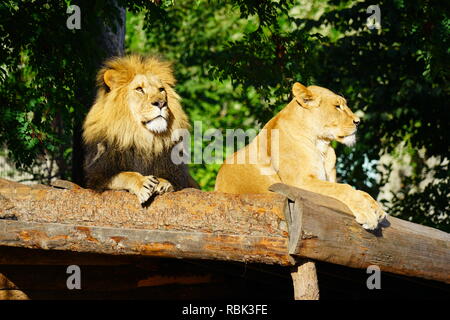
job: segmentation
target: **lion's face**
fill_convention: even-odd
[[[168,102],[167,89],[164,83],[155,75],[146,75],[140,74],[135,76],[128,86],[128,92],[129,106],[137,121],[141,123],[144,128],[154,133],[162,133],[168,130],[169,122],[172,119]]]
[[[314,86],[305,87],[296,82],[293,89],[294,95],[299,103],[306,111],[306,115],[310,124],[314,127],[317,135],[324,139],[331,140],[335,140],[346,145],[353,145],[356,140],[356,135],[357,127],[360,122],[360,118],[353,113],[347,105],[346,100],[342,97],[325,88]]]
[[[144,57],[136,55],[110,59],[105,63],[105,67],[100,70],[97,77],[99,88],[96,101],[85,119],[83,136],[86,143],[97,143],[102,140],[118,149],[124,150],[130,148],[134,148],[148,155],[159,153],[177,143],[177,131],[189,129],[188,119],[180,104],[180,98],[174,90],[175,80],[170,63],[162,61],[153,57]]]

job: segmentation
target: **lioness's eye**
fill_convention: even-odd
[[[160,88],[159,89],[160,92],[162,92],[166,90],[162,87]]]
[[[335,107],[337,108],[335,109],[342,110],[342,106],[340,105],[336,105]]]
[[[141,93],[144,93],[144,91],[142,87],[137,87],[135,90]]]

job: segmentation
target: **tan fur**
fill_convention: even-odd
[[[279,138],[278,157],[272,153],[271,148],[257,148],[265,138],[263,131],[248,145],[229,157],[220,169],[216,181],[215,190],[230,193],[267,193],[270,185],[280,182],[329,196],[338,199],[348,206],[356,218],[357,222],[367,229],[375,229],[385,214],[380,205],[366,193],[354,189],[349,185],[336,183],[336,172],[335,168],[336,156],[330,142],[334,140],[350,145],[354,143],[354,136],[359,119],[348,107],[344,98],[335,94],[327,89],[316,86],[305,87],[299,83],[295,83],[292,90],[294,98],[288,105],[264,126],[267,131],[267,135],[270,141],[273,134],[273,129],[278,130]],[[271,159],[268,163],[258,162],[254,164],[247,163],[237,165],[236,160],[243,152],[248,159],[252,150],[257,150],[258,159]]]
[[[109,189],[116,190],[127,190],[132,193],[136,195],[141,203],[146,202],[153,193],[158,194],[162,194],[168,192],[174,191],[174,189],[170,182],[164,179],[160,178],[156,178],[152,175],[144,176],[139,173],[135,172],[121,172],[113,177],[111,181],[108,185]]]
[[[178,142],[178,137],[175,133],[177,129],[190,129],[188,119],[180,104],[180,98],[174,90],[175,81],[170,63],[163,61],[154,57],[144,57],[136,55],[110,59],[99,72],[97,78],[99,88],[96,100],[85,119],[83,137],[86,146],[97,146],[97,154],[86,163],[85,168],[92,170],[91,175],[95,177],[97,169],[89,169],[95,165],[103,171],[92,181],[109,181],[106,188],[111,189],[125,189],[137,195],[141,202],[145,202],[153,193],[161,193],[174,190],[171,183],[164,179],[142,172],[134,172],[124,171],[109,177],[106,169],[97,162],[102,161],[109,161],[100,157],[108,151],[111,157],[111,148],[116,153],[130,155],[142,163],[142,171],[147,171],[153,168],[159,172],[164,171],[164,176],[173,177],[177,181],[178,185],[183,187],[187,185],[197,187],[194,181],[187,173],[187,167],[169,164],[171,148]],[[124,156],[123,162],[130,166],[133,162]],[[93,188],[105,188],[97,185],[89,185]],[[182,177],[174,177],[181,172]],[[160,161],[166,161],[166,165]]]
[[[189,123],[186,115],[181,107],[178,94],[171,88],[175,83],[170,63],[161,61],[153,57],[143,58],[137,55],[132,55],[121,58],[116,58],[106,62],[104,68],[99,71],[97,78],[99,88],[96,101],[85,119],[83,138],[88,143],[103,138],[110,142],[120,150],[129,148],[135,141],[139,141],[138,145],[142,151],[151,155],[160,153],[164,149],[173,145],[171,134],[174,129],[189,128]],[[154,75],[160,79],[167,93],[167,102],[173,117],[173,122],[168,132],[163,135],[156,135],[136,124],[140,120],[146,120],[144,110],[137,110],[139,114],[134,114],[130,108],[127,100],[134,89],[133,87],[139,83],[149,89],[153,89],[151,83],[136,82],[136,75]],[[113,72],[115,80],[109,89],[105,87],[105,75],[108,71]],[[142,97],[142,105],[151,100],[151,97]]]

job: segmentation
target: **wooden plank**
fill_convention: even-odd
[[[301,201],[302,205],[301,222],[301,236],[297,244],[288,245],[296,248],[293,254],[303,257],[356,268],[366,268],[371,265],[378,265],[382,272],[388,272],[450,283],[450,234],[428,227],[416,224],[389,216],[381,228],[372,232],[363,229],[349,213],[348,208],[337,200],[301,189],[279,184],[271,186],[272,190],[279,192],[293,201]],[[299,216],[298,212],[290,216]]]

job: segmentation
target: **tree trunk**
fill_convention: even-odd
[[[78,30],[80,38],[80,45],[83,52],[83,56],[90,60],[86,62],[88,76],[90,79],[88,86],[80,86],[78,94],[79,99],[84,108],[83,110],[78,110],[74,118],[73,128],[72,153],[72,181],[80,185],[84,185],[83,165],[84,155],[82,145],[82,124],[86,113],[93,103],[95,96],[95,77],[96,73],[104,61],[109,58],[115,56],[120,56],[124,54],[125,27],[126,17],[126,13],[125,8],[120,6],[116,0],[111,0],[107,3],[105,8],[96,8],[96,1],[82,1],[80,5],[82,16],[82,25],[81,30]],[[106,9],[108,13],[114,12],[106,18],[104,14]],[[100,11],[104,15],[99,15]]]

